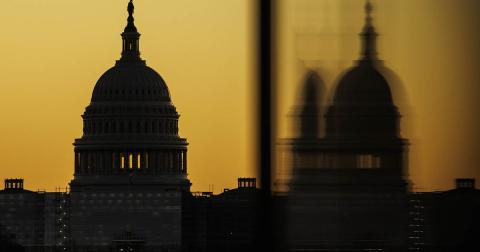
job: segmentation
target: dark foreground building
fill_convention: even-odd
[[[0,231],[2,239],[0,246],[9,246],[9,249],[13,249],[15,244],[21,245],[25,251],[52,251],[56,248],[62,248],[67,245],[69,237],[69,196],[67,192],[58,190],[56,192],[30,191],[23,188],[24,179],[6,179],[4,189],[0,191]]]
[[[238,187],[234,189],[224,189],[223,193],[216,195],[209,193],[194,193],[185,199],[184,230],[184,251],[256,251],[258,242],[257,238],[260,191],[256,187],[256,179],[252,178],[238,178]]]
[[[410,217],[409,224],[409,245],[412,251],[429,251],[438,252],[461,251],[480,251],[480,245],[477,240],[480,238],[480,229],[478,228],[480,223],[480,190],[476,189],[474,179],[456,179],[456,188],[447,191],[414,193],[410,195],[410,202],[409,213]]]
[[[240,178],[238,187],[216,195],[210,192],[188,193],[183,195],[180,231],[181,235],[181,248],[157,249],[153,251],[256,251],[259,190],[255,186],[255,179]],[[406,235],[402,251],[424,251],[428,252],[475,251],[480,249],[477,241],[480,234],[478,227],[480,206],[480,190],[476,189],[474,179],[457,179],[457,187],[451,190],[440,192],[420,192],[408,194],[407,222],[398,225],[406,227]],[[0,251],[39,251],[43,252],[56,251],[92,251],[101,249],[95,247],[88,250],[71,242],[71,235],[69,194],[63,191],[49,193],[41,192],[34,192],[23,189],[17,180],[6,180],[6,188],[0,192]],[[276,214],[281,213],[275,220],[279,223],[276,235],[289,241],[289,248],[280,251],[301,251],[308,247],[308,251],[362,251],[367,241],[339,245],[325,239],[332,236],[320,232],[335,232],[336,238],[345,239],[338,231],[352,212],[363,211],[360,217],[374,222],[377,217],[372,217],[371,211],[378,214],[379,210],[370,210],[376,205],[361,205],[366,199],[356,199],[351,202],[352,209],[342,209],[336,197],[328,194],[330,201],[325,200],[327,194],[312,190],[307,194],[296,191],[290,196],[274,196]],[[100,247],[105,251],[149,251],[148,240],[131,229],[121,232],[113,232],[107,235],[110,240],[108,246]],[[150,219],[156,226],[165,224],[162,220]],[[326,210],[329,218],[341,216],[333,221],[324,219]],[[130,218],[118,218],[117,222],[129,222]],[[352,228],[359,222],[349,222],[352,231],[361,232]],[[378,246],[378,242],[369,241],[369,247]],[[324,221],[323,225],[334,228],[328,230],[317,221]],[[304,225],[306,229],[300,229],[297,225]],[[310,234],[321,233],[316,238]],[[385,249],[378,249],[375,251],[392,251]],[[305,218],[311,218],[307,225]],[[155,206],[150,211],[158,211]],[[311,239],[298,239],[303,236]],[[18,188],[12,184],[18,182]],[[298,220],[296,225],[292,220]],[[390,225],[392,220],[386,220]],[[387,230],[391,227],[382,227]]]
[[[23,179],[6,180],[5,189],[0,191],[0,248],[9,251],[107,251],[111,252],[144,251],[255,251],[256,238],[259,191],[256,187],[256,180],[252,178],[238,178],[238,188],[230,189],[225,189],[223,193],[216,195],[210,192],[184,192],[178,205],[182,207],[178,215],[178,225],[173,226],[172,221],[159,218],[151,218],[158,212],[168,208],[171,203],[165,198],[157,197],[150,189],[138,191],[130,197],[124,192],[119,192],[118,198],[123,197],[127,199],[125,205],[127,210],[136,209],[128,204],[134,204],[143,198],[152,202],[135,205],[140,209],[144,209],[141,216],[129,216],[119,207],[118,200],[106,200],[101,197],[109,197],[109,194],[97,193],[93,202],[83,201],[78,202],[80,209],[89,214],[85,219],[79,219],[72,214],[75,210],[71,205],[73,192],[68,193],[60,191],[54,193],[34,192],[23,189]],[[148,236],[141,235],[154,233],[157,225],[162,228],[169,225],[172,232],[178,232],[178,243],[176,247],[170,245],[152,246]],[[73,223],[83,221],[86,228],[92,223],[100,228],[101,232],[93,229],[89,230],[92,234],[85,235],[94,241],[98,239],[106,239],[106,244],[83,246],[75,242]],[[120,226],[117,230],[104,228],[108,225],[115,225]],[[125,223],[133,223],[131,227],[121,229]],[[101,200],[106,201],[109,205],[104,207]],[[97,219],[91,218],[95,214],[99,215]],[[125,216],[119,216],[118,211]],[[136,227],[134,221],[139,223]],[[103,215],[98,214],[102,210]],[[150,224],[145,225],[148,220]]]

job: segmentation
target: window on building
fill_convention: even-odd
[[[357,156],[357,167],[363,169],[380,168],[381,166],[381,161],[380,157],[372,154],[363,154]]]

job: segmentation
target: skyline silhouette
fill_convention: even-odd
[[[73,2],[68,5],[53,2],[30,5],[11,2],[5,4],[8,13],[1,18],[10,18],[12,24],[6,30],[14,35],[8,45],[15,42],[17,50],[2,51],[6,58],[2,82],[5,88],[1,98],[3,107],[24,102],[7,111],[2,130],[7,133],[0,144],[7,166],[16,167],[14,174],[2,172],[2,177],[25,177],[29,189],[53,189],[58,186],[65,186],[72,174],[66,167],[74,163],[69,151],[72,137],[81,132],[78,123],[82,105],[88,100],[88,92],[100,70],[107,67],[110,59],[118,54],[117,32],[104,32],[122,27],[120,11],[110,11],[106,6],[114,6],[119,10],[123,7],[120,3]],[[474,140],[476,136],[474,114],[476,73],[471,68],[477,64],[469,55],[475,55],[475,48],[471,48],[471,53],[455,53],[478,39],[473,30],[475,22],[465,23],[474,4],[464,0],[456,4],[458,8],[452,8],[450,3],[439,3],[433,8],[428,3],[418,4],[410,1],[387,4],[381,2],[375,3],[383,11],[376,14],[377,26],[382,35],[379,39],[383,58],[402,77],[413,116],[406,115],[406,121],[411,120],[413,148],[417,148],[412,157],[412,169],[420,173],[413,176],[418,187],[427,190],[446,189],[452,186],[450,177],[478,177],[472,167],[477,155],[457,148],[452,149],[451,159],[447,160],[444,154],[448,146],[474,146],[468,149],[476,149]],[[224,16],[216,16],[214,20],[202,18],[202,8],[192,13],[177,11],[177,4],[158,4],[139,2],[142,7],[140,21],[149,38],[144,44],[146,58],[153,66],[164,71],[164,77],[173,82],[172,92],[176,92],[186,122],[182,130],[194,140],[192,148],[199,150],[191,156],[192,172],[197,182],[193,186],[199,190],[205,190],[213,184],[217,192],[235,185],[223,184],[229,179],[207,180],[214,173],[223,178],[255,175],[252,146],[252,133],[249,113],[249,77],[239,72],[247,73],[248,52],[249,28],[245,23],[248,18],[249,7],[239,2],[228,4],[212,4],[213,8],[225,8],[225,13],[231,13],[235,3],[242,12],[224,26],[235,26],[237,32],[225,28],[220,30],[234,34],[242,32],[235,43],[209,50],[218,63],[210,69],[241,69],[228,76],[215,74],[215,71],[197,67],[206,54],[205,50],[194,50],[194,43],[186,43],[181,47],[175,45],[186,38],[192,27],[188,22],[181,26],[180,21],[193,19],[213,29]],[[317,13],[321,19],[313,24],[306,23],[300,19],[281,18],[289,27],[310,25],[315,31],[325,26],[334,31],[351,31],[348,39],[339,39],[345,46],[337,56],[327,53],[321,53],[328,60],[347,66],[359,49],[355,39],[358,28],[346,26],[345,20],[353,21],[362,19],[356,11],[348,12],[346,3],[321,1],[317,5],[304,0],[304,3],[285,3],[297,13],[307,16]],[[323,73],[329,94],[333,79],[343,67],[333,68],[329,62],[311,63],[322,59],[307,60],[298,52],[301,63],[282,73],[279,84],[281,93],[293,94],[296,90],[305,65],[312,65]],[[230,118],[229,122],[211,121],[212,125],[191,128],[194,122],[211,115],[210,111],[216,108],[223,98],[201,99],[188,90],[205,85],[201,90],[206,98],[215,90],[229,97],[239,97],[228,107],[242,116]],[[234,137],[236,144],[227,156],[238,161],[231,163],[203,150],[212,136],[219,143],[229,144],[229,136]],[[278,116],[280,138],[288,135],[289,124],[282,122],[294,100],[294,95],[282,95]],[[183,61],[187,69],[197,69],[194,75],[207,77],[202,85],[194,84],[178,70],[178,57],[185,51],[186,47],[191,60]],[[441,51],[447,54],[442,58],[456,58],[467,67],[460,69],[447,62],[436,67],[430,54]],[[33,34],[40,29],[33,19],[39,19],[50,36],[35,36],[34,43],[27,43],[26,34]],[[447,43],[441,40],[454,30],[459,30],[458,47],[444,48]],[[165,11],[170,8],[175,13],[184,13],[182,20],[171,13],[161,19],[156,17],[153,22],[145,22],[154,17],[154,10]],[[420,70],[408,68],[408,62],[420,60],[429,75],[411,74]],[[432,26],[426,19],[437,20],[443,29],[418,36]],[[30,159],[19,158],[27,146],[37,149]],[[213,122],[227,124],[218,135],[207,130],[214,127]],[[57,175],[52,178],[45,175],[37,166],[50,167]],[[429,78],[434,78],[437,95],[431,95],[428,90]],[[424,45],[429,35],[438,43],[430,49]],[[225,40],[205,39],[198,46],[213,42],[223,45]],[[195,102],[207,102],[208,109],[196,110]],[[283,69],[291,65],[291,55],[280,62]],[[319,45],[338,36],[334,34],[321,37]],[[454,122],[461,122],[468,129],[455,131]],[[52,142],[52,153],[41,147],[47,141]],[[447,67],[451,67],[452,74],[440,81]],[[391,48],[405,49],[408,54],[393,53]],[[433,136],[445,136],[437,144],[432,143]],[[406,24],[404,13],[411,13],[413,19]],[[63,19],[72,29],[54,23]],[[229,60],[228,55],[241,60],[240,65]],[[451,12],[444,22],[435,18]],[[100,56],[92,61],[88,51]],[[225,58],[212,52],[224,50]],[[175,26],[184,32],[168,32]],[[286,45],[284,52],[291,51],[295,46]],[[434,130],[427,130],[429,125],[441,125]],[[63,74],[53,74],[55,68],[62,69]],[[53,96],[45,92],[49,89],[57,90]],[[309,4],[313,7],[307,13],[303,8]],[[172,40],[159,38],[169,33]],[[27,71],[35,74],[23,76],[20,72]],[[221,66],[228,61],[236,67]],[[420,55],[415,47],[420,47],[425,53]],[[362,3],[352,3],[352,7],[360,7]],[[243,81],[229,81],[240,76]],[[447,121],[439,112],[445,112],[445,118],[454,118]],[[232,87],[224,83],[236,83],[231,92]],[[216,165],[205,165],[206,160]],[[413,21],[419,26],[409,26]],[[284,39],[289,35],[278,34]],[[87,41],[89,46],[80,46]],[[459,175],[449,174],[452,170]],[[161,26],[170,22],[176,24]],[[425,17],[415,13],[425,13]],[[57,114],[64,119],[58,120]],[[228,166],[232,169],[220,169]],[[432,172],[439,169],[443,172]]]

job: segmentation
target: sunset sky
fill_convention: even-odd
[[[23,177],[27,188],[51,190],[68,185],[73,175],[73,140],[81,136],[82,126],[81,114],[89,103],[92,90],[98,78],[119,59],[121,48],[121,33],[126,23],[126,0],[17,0],[2,2],[0,20],[3,35],[0,41],[0,102],[1,120],[0,155],[1,161],[0,178]],[[254,125],[255,78],[254,73],[254,11],[249,0],[181,0],[175,1],[135,0],[135,20],[141,36],[140,50],[148,65],[157,70],[167,82],[175,105],[180,114],[180,134],[189,140],[189,175],[194,191],[207,190],[213,185],[216,192],[236,186],[236,177],[255,176]],[[401,81],[391,85],[403,116],[402,135],[410,140],[410,174],[416,190],[451,189],[455,177],[480,177],[480,108],[480,71],[479,0],[375,0],[374,22],[379,34],[379,56]],[[296,101],[299,84],[307,68],[317,69],[324,79],[330,94],[340,73],[349,67],[358,56],[359,44],[358,34],[363,24],[363,0],[282,0],[278,17],[278,32],[279,137],[291,136],[291,119],[287,116]]]

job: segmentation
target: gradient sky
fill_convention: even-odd
[[[0,108],[2,120],[0,124],[0,155],[1,159],[0,178],[23,177],[27,188],[52,190],[56,187],[65,187],[73,176],[73,139],[81,136],[81,115],[88,104],[96,80],[119,58],[121,47],[120,34],[126,23],[126,0],[16,0],[2,2],[1,22],[3,35],[0,41]],[[237,177],[254,175],[253,109],[255,80],[253,73],[254,46],[252,11],[247,0],[181,0],[175,1],[137,0],[135,16],[138,29],[142,35],[140,45],[143,58],[164,77],[169,87],[173,100],[180,114],[180,134],[189,140],[189,176],[193,184],[192,190],[206,190],[213,184],[216,192],[235,186]],[[376,0],[375,23],[380,35],[379,55],[401,80],[404,95],[396,95],[404,120],[403,135],[412,141],[410,171],[416,188],[430,190],[451,188],[454,177],[475,177],[479,179],[480,150],[479,123],[480,78],[478,68],[480,64],[478,0]],[[279,137],[289,137],[290,120],[286,116],[294,104],[298,86],[307,67],[318,69],[331,92],[336,79],[357,58],[359,47],[358,35],[363,21],[363,0],[283,0],[279,15],[279,129]]]

